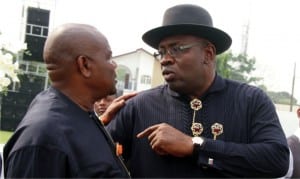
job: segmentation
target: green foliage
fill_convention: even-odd
[[[252,83],[256,84],[263,79],[260,77],[253,77],[251,73],[256,70],[255,66],[256,60],[255,58],[248,58],[248,56],[243,54],[233,55],[231,51],[230,51],[217,56],[217,66],[216,68],[219,75],[225,78],[234,80],[246,83]]]
[[[232,68],[228,63],[229,60],[232,59],[232,53],[224,53],[218,56],[217,57],[217,64],[216,68],[219,75],[225,78],[230,78],[231,74]]]
[[[242,54],[234,55],[230,51],[217,56],[217,64],[216,68],[219,75],[225,78],[234,80],[246,83],[251,83],[255,84],[261,89],[266,92],[273,102],[279,104],[288,104],[288,106],[291,102],[291,95],[287,92],[278,92],[268,91],[266,86],[262,84],[258,84],[263,78],[259,77],[255,77],[251,74],[254,70],[255,72],[255,67],[256,59],[254,58],[248,58],[247,55]],[[294,97],[292,100],[292,104],[295,105],[297,104],[297,101]]]
[[[267,91],[267,94],[271,99],[274,103],[279,104],[283,104],[290,105],[291,95],[287,92],[279,92]],[[296,100],[293,96],[292,100],[292,104],[294,105],[297,105],[297,98]]]
[[[13,133],[14,132],[5,131],[1,131],[0,129],[0,144],[5,144],[11,136]]]
[[[259,85],[258,84],[258,88],[262,89],[264,92],[267,92],[267,87],[263,84]]]

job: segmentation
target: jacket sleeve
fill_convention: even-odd
[[[274,106],[271,101],[264,93],[260,92],[255,96],[251,96],[251,102],[248,101],[246,111],[250,111],[246,121],[239,118],[237,118],[239,121],[234,124],[235,132],[233,135],[240,135],[237,131],[241,132],[248,133],[248,141],[240,142],[242,143],[230,141],[230,138],[222,140],[207,139],[201,151],[199,151],[197,161],[199,165],[208,165],[208,158],[213,159],[213,167],[218,169],[226,175],[231,176],[258,177],[279,177],[283,176],[287,173],[289,164],[289,151],[286,138],[280,123]],[[244,123],[247,122],[245,129],[238,123]],[[244,109],[234,109],[240,112]],[[243,99],[241,102],[247,103]],[[239,104],[238,106],[243,106],[243,104]]]
[[[53,149],[49,149],[41,147],[25,147],[27,148],[20,149],[14,152],[9,156],[5,162],[5,178],[43,178],[47,177],[48,178],[52,177],[59,178],[63,178],[68,177],[67,173],[68,169],[66,168],[67,158],[63,153],[57,150]]]

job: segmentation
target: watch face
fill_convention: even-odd
[[[203,143],[203,139],[200,137],[194,137],[192,138],[193,144],[197,144],[201,146]]]

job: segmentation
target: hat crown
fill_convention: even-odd
[[[170,8],[165,11],[162,26],[171,25],[188,24],[192,24],[208,26],[213,27],[213,24],[212,19],[210,15],[206,10],[199,6],[187,4],[183,4],[185,5],[178,5]]]
[[[153,29],[146,32],[142,37],[145,43],[156,49],[159,49],[159,44],[163,39],[171,36],[180,35],[190,35],[199,37],[207,40],[215,46],[216,50],[216,54],[220,54],[229,48],[232,42],[231,37],[225,32],[217,28],[213,27],[213,22],[211,16],[208,11],[201,7],[196,5],[188,4],[183,4],[174,6],[166,10],[163,17],[162,26]]]

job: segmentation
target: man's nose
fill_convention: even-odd
[[[174,63],[175,61],[174,57],[172,57],[168,51],[167,51],[165,55],[164,55],[160,61],[161,65],[166,65]]]

